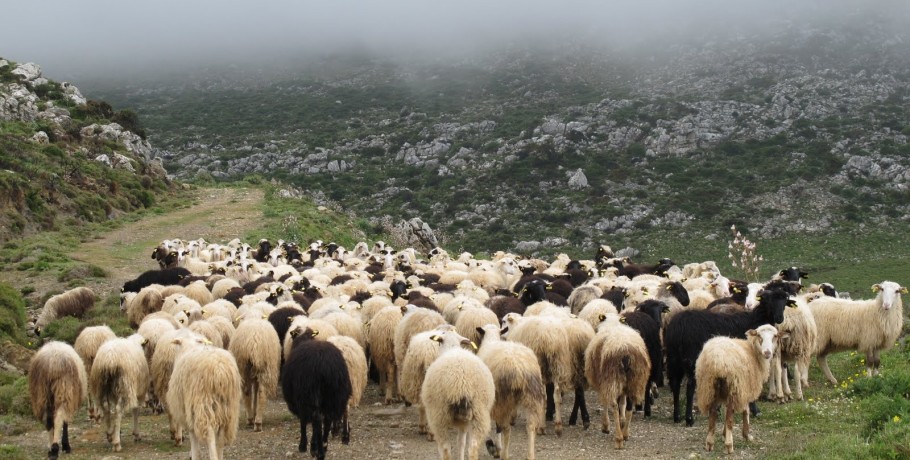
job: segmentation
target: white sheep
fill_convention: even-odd
[[[408,350],[399,368],[399,392],[407,405],[420,402],[420,390],[425,378],[426,370],[439,355],[439,343],[430,338],[446,332],[454,332],[454,327],[448,324],[442,324],[435,329],[418,333],[411,338]],[[421,403],[418,409],[419,414],[418,433],[427,435],[429,441],[433,439],[428,430],[425,407]]]
[[[196,345],[188,347],[179,354],[174,364],[167,395],[167,406],[172,413],[178,426],[186,427],[190,435],[192,460],[200,459],[200,443],[204,442],[208,448],[209,458],[213,460],[223,460],[223,446],[233,444],[238,427],[242,383],[237,365],[233,357],[228,351],[208,345]]]
[[[878,293],[874,299],[862,300],[850,300],[827,297],[821,297],[807,304],[815,319],[818,330],[818,338],[816,348],[817,360],[828,381],[836,385],[837,381],[829,369],[826,358],[831,353],[854,349],[866,355],[867,376],[877,375],[880,362],[880,352],[891,348],[900,334],[903,324],[902,302],[901,295],[908,292],[907,288],[890,281],[884,281],[871,287],[873,291]]]
[[[129,323],[133,329],[137,329],[145,317],[151,314],[162,310],[164,299],[161,295],[161,290],[164,286],[156,285],[151,285],[143,288],[126,302],[124,302],[126,315]]]
[[[775,327],[767,324],[747,332],[747,339],[736,339],[728,337],[715,337],[706,342],[696,362],[697,398],[699,410],[704,414],[708,414],[708,432],[705,443],[706,451],[712,451],[714,443],[714,432],[720,405],[724,405],[726,409],[724,425],[724,444],[728,454],[733,453],[733,433],[734,413],[742,412],[742,431],[744,439],[751,440],[749,432],[750,426],[748,404],[760,396],[764,382],[768,377],[771,362],[779,339],[785,336],[777,331]]]
[[[350,433],[349,413],[351,409],[358,407],[367,384],[368,374],[368,366],[364,349],[353,338],[342,335],[337,335],[328,338],[326,341],[336,346],[342,353],[348,372],[351,384],[351,394],[342,422],[342,439],[345,444],[349,441]]]
[[[619,322],[618,318],[612,316],[605,319],[598,327],[597,333],[588,346],[585,352],[585,375],[590,386],[596,391],[601,402],[604,407],[603,416],[602,432],[609,433],[609,416],[611,412],[616,420],[614,435],[614,448],[620,449],[624,448],[624,443],[629,437],[632,412],[626,410],[627,403],[636,404],[643,402],[651,367],[649,355],[644,341],[637,331]]]
[[[279,371],[279,367],[281,360],[281,342],[275,329],[266,319],[256,318],[249,318],[242,321],[235,332],[228,349],[235,359],[241,374],[243,399],[246,410],[248,426],[252,426],[255,432],[262,432],[262,414],[267,398],[273,397],[277,390]]]
[[[569,342],[569,335],[561,318],[546,315],[542,316],[522,317],[515,313],[509,313],[503,318],[502,325],[509,328],[508,337],[509,341],[521,343],[533,350],[537,357],[545,384],[552,384],[554,388],[553,395],[555,411],[554,416],[555,433],[560,437],[563,429],[561,410],[561,395],[564,390],[572,386],[574,382],[575,356]],[[540,428],[541,432],[546,423],[541,423]]]
[[[409,304],[402,308],[403,317],[396,327],[394,339],[394,349],[396,362],[400,371],[402,368],[402,364],[412,337],[417,333],[430,330],[442,324],[446,323],[445,319],[437,312]]]
[[[40,336],[41,331],[49,324],[55,320],[67,316],[72,316],[81,318],[85,312],[93,307],[96,299],[94,292],[90,289],[86,287],[78,287],[63,293],[52,296],[45,302],[44,306],[35,323],[35,334]]]
[[[87,327],[80,332],[75,341],[73,346],[85,365],[85,372],[86,376],[90,375],[91,368],[98,350],[103,343],[117,337],[107,325]],[[96,410],[96,404],[89,394],[88,397],[88,406],[87,410],[89,418],[96,421],[100,420],[101,415],[100,411]]]
[[[150,367],[150,371],[152,392],[167,412],[169,423],[171,439],[175,441],[175,446],[181,446],[184,440],[181,426],[177,424],[170,409],[166,405],[167,392],[175,360],[184,345],[191,341],[202,344],[206,338],[187,329],[177,329],[162,336],[155,348]]]
[[[533,460],[536,456],[535,442],[538,426],[543,415],[546,397],[545,388],[536,355],[531,349],[519,343],[502,341],[499,326],[494,323],[486,325],[480,328],[483,337],[479,347],[478,355],[492,373],[496,390],[495,402],[491,414],[492,421],[496,423],[497,437],[493,456],[508,460],[511,429],[511,421],[517,417],[519,406],[523,409],[527,422],[526,426],[528,441],[527,458]]]
[[[490,428],[490,419],[495,397],[495,386],[492,373],[482,360],[472,353],[461,348],[468,340],[454,332],[449,332],[431,339],[441,342],[440,355],[428,368],[421,388],[420,399],[427,412],[427,417],[430,431],[436,439],[440,457],[446,460],[451,458],[452,451],[448,433],[453,427],[456,431],[456,446],[459,459],[463,459],[466,449],[470,460],[477,460],[480,445]]]
[[[397,380],[398,373],[394,350],[394,338],[395,330],[403,315],[401,309],[396,306],[388,306],[378,311],[367,324],[366,333],[366,339],[369,346],[370,355],[373,363],[379,371],[380,379],[380,390],[384,392],[384,403],[387,405],[397,398],[398,385]]]
[[[48,458],[56,459],[61,448],[67,453],[71,451],[68,433],[68,426],[87,394],[87,381],[84,363],[73,347],[63,342],[51,341],[42,346],[30,360],[28,374],[29,394],[32,411],[35,417],[44,422],[48,433]]]
[[[794,363],[796,400],[803,400],[802,386],[808,387],[808,368],[816,349],[818,331],[817,326],[811,311],[801,298],[797,298],[794,307],[784,309],[784,322],[776,326],[778,331],[787,334],[786,338],[780,340],[770,374],[769,396],[783,402],[787,400],[791,394],[788,377],[781,364],[790,362]]]
[[[462,311],[454,325],[457,332],[469,340],[474,343],[479,343],[481,336],[477,329],[487,324],[498,324],[499,319],[493,311],[484,307],[478,308],[469,308]]]
[[[147,392],[149,381],[149,368],[143,349],[146,339],[137,333],[127,338],[119,338],[107,341],[98,349],[89,380],[90,389],[93,397],[103,412],[104,425],[108,440],[113,446],[115,452],[121,452],[120,428],[123,411],[133,411],[133,435],[135,442],[141,440],[138,423],[139,407]],[[114,417],[113,424],[110,418]]]

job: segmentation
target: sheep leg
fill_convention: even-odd
[[[257,381],[253,383],[252,397],[253,399],[252,404],[254,413],[253,426],[253,432],[262,432],[262,405],[264,389],[260,383]]]
[[[652,406],[654,402],[654,399],[652,391],[652,382],[648,381],[647,388],[645,392],[644,411],[644,416],[649,418],[652,414]]]
[[[808,379],[808,371],[811,360],[811,355],[808,354],[798,361],[800,362],[799,370],[799,374],[800,378],[801,386],[806,388],[810,387]]]
[[[781,374],[781,381],[783,393],[780,399],[782,403],[789,400],[792,393],[789,383],[790,373],[789,369],[784,362],[782,363],[780,372]]]
[[[554,426],[557,437],[561,437],[563,430],[563,424],[561,414],[561,398],[562,398],[560,386],[558,384],[554,384],[553,398],[554,408]]]
[[[298,447],[298,452],[307,452],[307,443],[306,424],[302,418],[300,420],[300,441]]]
[[[509,450],[511,435],[511,427],[509,424],[505,424],[500,437],[500,457],[504,460],[509,460]],[[529,434],[529,439],[534,439],[530,437],[533,436],[533,432]]]
[[[726,406],[724,426],[724,439],[725,447],[727,454],[731,454],[733,451],[733,436],[734,416],[734,412],[731,405],[727,404]]]
[[[188,430],[190,439],[191,449],[191,460],[201,460],[201,447],[199,441],[196,436],[194,430]]]
[[[434,437],[433,433],[428,429],[428,425],[426,413],[424,405],[418,406],[419,413],[419,417],[418,432],[426,435],[428,441],[433,441]]]
[[[350,435],[349,412],[349,408],[346,408],[343,416],[342,425],[342,441],[343,445],[349,445],[350,441]]]
[[[62,421],[62,436],[61,445],[63,452],[67,453],[71,453],[71,447],[69,442],[68,427],[68,423]]]
[[[464,460],[468,435],[468,431],[464,429],[458,428],[456,436],[456,450],[457,448],[456,458],[459,460]]]
[[[135,407],[133,410],[133,418],[132,422],[133,430],[133,436],[134,442],[140,442],[142,439],[139,429],[139,407]]]
[[[614,444],[614,449],[623,449],[624,445],[623,433],[622,426],[622,422],[623,418],[620,413],[619,405],[616,401],[612,401],[609,408],[614,414],[615,421]]]
[[[503,445],[502,432],[503,430],[502,425],[497,422],[495,428],[496,434],[494,437],[486,439],[486,447],[489,454],[494,458],[501,458],[502,447]]]
[[[580,411],[584,429],[588,429],[590,426],[590,417],[587,409],[583,385],[577,383],[574,390],[574,401],[572,410],[568,424],[573,427],[576,424],[579,411]]]
[[[527,437],[528,438],[527,457],[528,460],[536,460],[536,427],[531,421],[531,417],[529,417],[526,429]]]
[[[744,410],[742,416],[742,430],[743,438],[748,441],[752,441],[753,437],[749,434],[750,430],[750,419],[749,410]]]
[[[224,443],[223,439],[219,436],[217,438],[216,436],[216,441],[217,455],[216,460],[224,460]]]
[[[669,375],[669,383],[671,390],[673,398],[673,420],[675,424],[681,422],[680,411],[679,412],[680,404],[680,397],[681,385],[682,381],[681,376]]]
[[[321,418],[319,414],[314,414],[314,418],[311,424],[313,432],[310,441],[310,455],[318,459],[324,458],[319,456],[319,448],[321,444],[322,436],[322,422]]]
[[[705,450],[709,452],[713,451],[714,442],[717,417],[719,408],[719,404],[717,402],[713,402],[710,406],[708,417],[708,431],[707,436],[705,442]]]
[[[322,438],[321,436],[320,442],[319,459],[324,459],[327,453],[327,449],[329,438],[329,434],[332,423],[330,420],[326,419],[323,422]]]
[[[252,395],[252,390],[251,386],[244,386],[243,393],[243,401],[247,416],[247,426],[252,428],[254,420],[254,413]]]
[[[831,372],[827,362],[826,355],[819,354],[817,357],[817,361],[819,366],[822,370],[825,376],[829,383],[836,386],[838,382]]]
[[[545,388],[546,390],[546,404],[545,421],[553,421],[556,405],[554,397],[555,385],[552,383],[548,383]]]
[[[871,353],[871,359],[867,359],[867,365],[871,366],[872,371],[872,375],[880,375],[880,350],[873,350]]]
[[[113,438],[110,409],[110,407],[103,408],[103,424],[107,442],[112,442]]]
[[[630,436],[630,424],[633,413],[632,406],[633,405],[631,399],[626,396],[622,396],[621,398],[623,401],[625,409],[621,409],[621,414],[624,418],[623,425],[623,439],[628,440]]]
[[[122,416],[122,409],[118,407],[114,415],[114,426],[112,431],[113,439],[112,438],[113,448],[114,452],[118,452],[122,451],[121,438],[120,432],[121,428]]]
[[[448,433],[442,432],[444,433],[440,433],[440,437],[437,443],[439,454],[439,458],[443,460],[451,460],[451,445],[450,445]]]
[[[772,360],[769,366],[770,373],[768,381],[768,398],[772,400],[780,399],[781,393],[780,391],[781,387],[781,366],[777,354]]]
[[[687,381],[686,392],[687,390],[686,411],[686,424],[689,428],[694,425],[694,421],[693,408],[695,388],[696,383],[693,368],[693,371],[689,373]]]
[[[218,443],[216,434],[213,427],[209,426],[206,433],[207,441],[208,454],[210,460],[218,460],[220,459]]]

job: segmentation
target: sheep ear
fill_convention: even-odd
[[[785,275],[785,270],[781,270],[778,274],[778,276],[782,276],[781,277]]]
[[[788,300],[787,305],[787,307],[793,308],[797,308],[798,306],[797,302],[796,301],[791,299],[792,300]]]
[[[601,322],[605,320],[606,319],[606,315],[605,314],[601,314],[598,316],[598,320]]]
[[[180,338],[174,338],[171,343],[177,345],[182,345],[182,339]]]
[[[899,291],[902,294],[908,294],[908,288],[906,287],[901,287]]]
[[[776,337],[779,339],[787,339],[790,337],[790,333],[788,332],[779,332]]]
[[[752,337],[757,336],[758,334],[757,330],[751,329],[746,332],[747,336]]]
[[[319,330],[314,330],[316,329],[312,330],[311,331],[311,337],[315,337],[319,335]]]
[[[476,327],[476,330],[480,337],[484,337],[485,333],[485,330],[481,327]]]
[[[619,319],[620,323],[625,324],[627,322],[627,318],[624,316],[620,316]]]
[[[755,300],[759,302],[761,301],[761,297],[760,295],[756,295]]]
[[[434,335],[430,337],[430,341],[431,340],[441,343],[443,342],[443,340],[442,336],[438,335]]]
[[[407,306],[402,306],[401,309],[402,314],[408,313],[407,312]]]
[[[290,336],[293,338],[297,337],[300,333],[299,327],[298,329],[295,329],[289,332]]]
[[[881,288],[880,284],[876,284],[872,286],[872,292],[878,292]]]
[[[505,335],[509,330],[509,328],[507,326],[500,329],[500,335]]]
[[[477,345],[472,341],[466,339],[462,341],[463,346],[464,345],[470,345],[474,352],[476,352],[478,349]]]
[[[664,305],[661,310],[662,310],[663,313],[669,313],[670,311],[670,307],[666,305]]]

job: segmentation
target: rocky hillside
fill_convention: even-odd
[[[848,18],[836,23],[780,23],[758,35],[702,36],[659,48],[608,49],[570,42],[534,51],[516,46],[480,57],[451,60],[396,60],[367,55],[327,55],[315,62],[289,63],[278,69],[235,65],[198,72],[177,79],[98,84],[92,90],[119,105],[136,107],[148,124],[150,137],[165,148],[166,168],[181,178],[230,180],[253,174],[284,179],[366,217],[401,219],[419,217],[467,249],[507,248],[530,253],[573,247],[591,248],[599,241],[624,241],[657,228],[708,236],[735,224],[760,238],[794,232],[810,233],[910,221],[910,37],[897,19],[885,16]]]
[[[125,212],[151,206],[172,187],[166,173],[139,125],[137,113],[128,110],[115,111],[107,102],[87,100],[76,86],[65,82],[59,83],[43,77],[39,66],[33,63],[18,64],[0,58],[0,241],[32,232],[107,220]]]

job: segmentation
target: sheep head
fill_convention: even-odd
[[[897,283],[889,281],[886,281],[872,286],[873,292],[877,292],[880,300],[882,309],[887,311],[900,302],[900,295],[908,292],[907,287],[902,287]]]
[[[752,330],[747,331],[747,337],[758,350],[766,360],[770,360],[774,355],[774,353],[780,339],[789,337],[789,333],[780,333],[774,326],[766,324]]]

